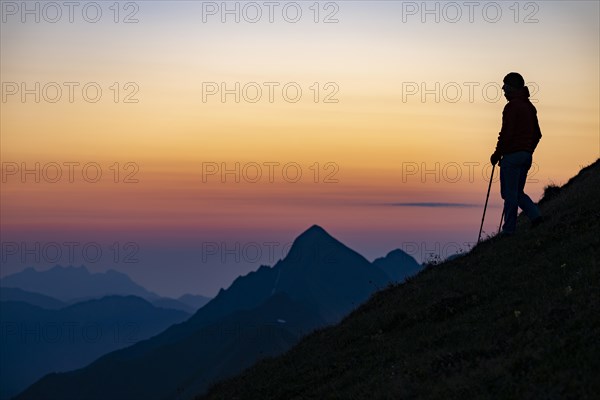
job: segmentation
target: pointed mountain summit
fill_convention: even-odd
[[[361,259],[365,262],[369,262],[364,257],[346,246],[333,237],[321,227],[317,225],[313,225],[297,237],[294,241],[284,261],[291,263],[297,263],[315,265],[331,264],[341,262],[344,260],[349,261],[348,258]]]
[[[191,318],[200,325],[211,322],[216,318],[233,311],[256,307],[278,292],[284,292],[295,301],[313,308],[327,323],[335,323],[354,308],[367,299],[370,294],[387,284],[390,280],[387,274],[373,265],[361,255],[340,242],[319,226],[313,225],[295,239],[286,257],[278,262],[273,267],[261,266],[258,270],[237,278],[228,289],[222,291],[210,302]]]
[[[294,241],[292,248],[296,246],[304,247],[320,243],[324,243],[328,242],[333,243],[341,243],[334,238],[327,232],[323,228],[318,225],[312,225],[312,226],[299,235]]]
[[[375,291],[388,283],[389,278],[385,272],[374,266],[361,255],[343,244],[333,237],[318,225],[313,225],[295,240],[286,258],[275,265],[273,269],[278,272],[274,285],[273,292],[283,291],[293,299],[314,308],[317,313],[327,322],[336,323],[352,310],[363,302]]]
[[[296,241],[301,240],[308,237],[319,237],[328,238],[332,240],[336,240],[320,226],[315,224],[314,224],[296,238]]]

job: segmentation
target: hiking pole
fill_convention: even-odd
[[[501,215],[500,225],[499,223],[498,233],[500,233],[502,225],[504,214],[504,208]]]
[[[491,173],[490,180],[488,187],[486,198],[480,229],[477,243],[479,243],[480,242],[482,230],[484,222],[485,215],[489,197],[491,187],[492,183],[495,166],[495,164],[494,163],[492,169]]]

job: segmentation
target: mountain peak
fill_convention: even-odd
[[[309,228],[299,235],[297,239],[299,239],[302,237],[314,237],[329,238],[333,239],[333,237],[326,232],[321,226],[314,224]]]
[[[401,249],[396,249],[391,251],[386,256],[374,260],[373,264],[382,270],[392,279],[391,282],[397,283],[405,280],[409,276],[413,275],[420,271],[421,267],[413,257]]]
[[[298,236],[294,241],[288,253],[288,258],[292,260],[298,260],[302,258],[306,259],[306,256],[310,254],[322,253],[324,249],[332,250],[338,248],[339,246],[346,247],[334,238],[321,227],[317,225],[313,225]]]

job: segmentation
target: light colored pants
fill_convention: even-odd
[[[504,223],[502,231],[509,234],[515,232],[518,208],[521,208],[531,221],[540,216],[538,208],[528,195],[524,193],[524,188],[526,181],[527,175],[532,163],[532,154],[526,151],[519,151],[504,155],[500,162],[500,173],[501,195],[504,200]]]

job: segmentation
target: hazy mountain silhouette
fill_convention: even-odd
[[[99,399],[124,397],[130,399],[162,399],[186,397],[205,390],[210,383],[239,372],[265,356],[279,354],[289,348],[303,335],[318,327],[337,322],[368,298],[376,289],[387,285],[391,278],[378,267],[332,237],[320,227],[312,226],[295,240],[287,256],[272,267],[262,266],[256,271],[236,279],[227,290],[222,289],[217,296],[200,309],[188,321],[173,326],[157,336],[124,349],[105,355],[85,368],[67,373],[48,375],[27,389],[17,398],[26,399],[48,396],[63,399]]]
[[[320,330],[308,336],[284,355],[258,363],[235,378],[220,383],[201,399],[326,399],[330,398],[417,399],[596,399],[600,390],[598,377],[600,354],[600,202],[600,160],[583,170],[560,189],[550,188],[538,204],[546,220],[539,226],[533,228],[525,215],[519,216],[516,236],[494,237],[479,244],[468,253],[437,265],[433,263],[405,283],[382,290],[338,325]]]
[[[206,296],[189,294],[186,294],[181,296],[176,300],[196,310],[202,307],[209,302],[212,298]]]
[[[56,310],[46,309],[21,301],[1,301],[0,306],[0,340],[2,344],[2,351],[0,355],[0,398],[4,399],[16,394],[27,386],[49,372],[66,371],[84,366],[105,353],[127,346],[156,334],[173,324],[187,319],[190,315],[180,311],[157,308],[145,300],[134,296],[109,296],[101,299],[82,302]],[[39,298],[28,293],[27,298]]]
[[[200,295],[186,294],[177,299],[162,297],[146,289],[132,280],[125,274],[113,270],[109,270],[103,273],[90,273],[84,266],[76,267],[63,267],[58,265],[46,271],[39,271],[32,268],[28,268],[20,272],[7,276],[0,280],[0,288],[9,287],[55,298],[66,304],[73,304],[83,301],[101,298],[106,296],[117,295],[125,296],[130,295],[142,297],[158,307],[183,311],[192,314],[211,299]],[[17,299],[47,308],[57,308],[55,307],[46,307],[24,298]],[[11,292],[10,296],[16,296],[15,292]]]
[[[385,286],[389,280],[389,276],[378,268],[367,261],[364,257],[335,239],[319,226],[314,225],[298,237],[294,242],[285,260],[277,264],[274,268],[277,272],[276,280],[273,290],[287,292],[292,299],[312,307],[325,320],[330,323],[338,322],[353,309],[362,303],[376,290]]]
[[[161,297],[154,299],[149,300],[152,304],[158,307],[180,310],[190,314],[192,314],[211,300],[211,298],[199,295],[186,294],[176,299],[171,298],[167,297]]]
[[[155,306],[163,308],[172,309],[183,311],[189,314],[193,314],[197,309],[175,299],[165,297],[161,297],[150,302]]]
[[[0,301],[18,301],[25,302],[32,305],[47,309],[56,309],[64,307],[68,304],[61,301],[52,297],[51,297],[37,293],[26,291],[18,288],[0,287]]]
[[[98,298],[110,295],[133,295],[148,299],[156,299],[160,296],[147,290],[130,279],[127,275],[113,270],[109,270],[103,273],[90,273],[84,266],[76,267],[71,266],[65,267],[58,265],[50,269],[43,271],[38,271],[33,268],[28,268],[20,272],[7,276],[0,280],[0,286],[20,288],[20,289],[45,295],[64,301],[70,302],[93,298]]]

